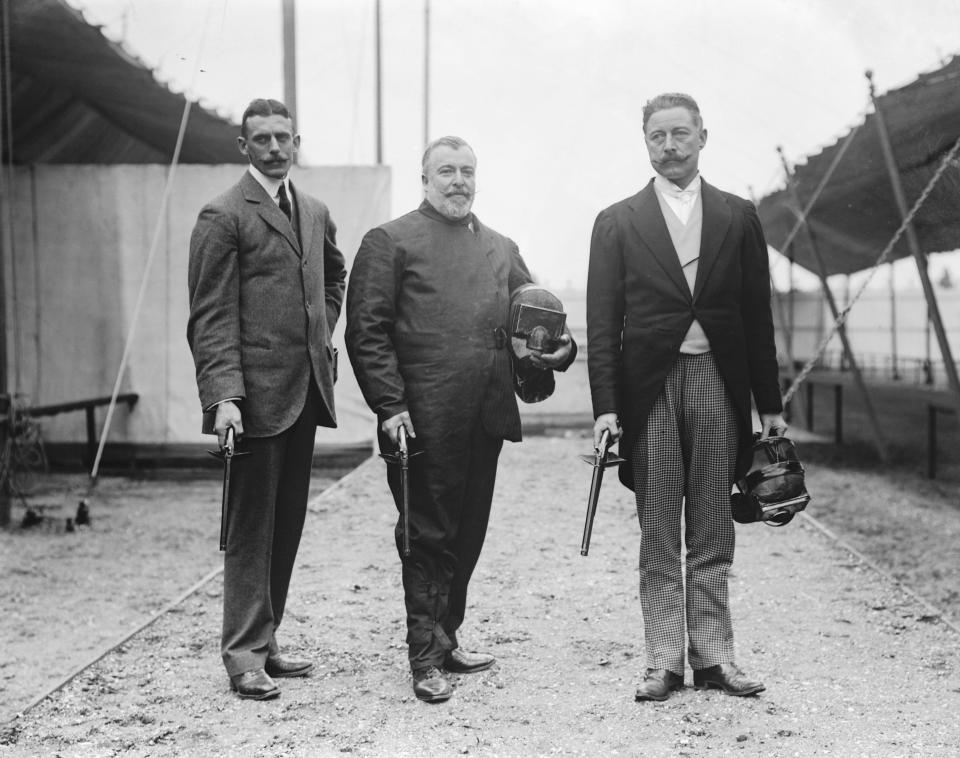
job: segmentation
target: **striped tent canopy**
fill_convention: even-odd
[[[9,45],[9,71],[6,58],[2,61],[4,86],[9,88],[10,108],[3,102],[3,163],[26,164],[65,164],[167,163],[172,159],[186,98],[158,82],[151,70],[84,20],[83,15],[60,0],[6,0],[4,43]],[[225,118],[193,104],[179,160],[184,163],[242,163],[246,160],[235,147],[239,127]],[[12,123],[12,134],[5,133]]]
[[[794,168],[795,193],[783,188],[762,198],[757,205],[769,244],[808,270],[819,272],[813,245],[822,257],[826,275],[851,273],[872,267],[902,222],[883,154],[876,112],[870,112],[859,128]],[[911,208],[960,136],[960,56],[955,56],[941,68],[920,76],[910,84],[877,97],[877,107],[883,115],[906,198],[907,208]],[[912,221],[921,248],[925,253],[948,252],[960,248],[960,161],[953,160]],[[803,209],[807,206],[849,137],[851,141],[813,205],[807,218],[809,229],[792,234]],[[891,260],[911,255],[904,235],[892,251]]]

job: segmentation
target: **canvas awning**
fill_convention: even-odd
[[[122,47],[104,37],[99,28],[89,25],[80,13],[60,0],[8,0],[10,28],[4,32],[10,43],[10,78],[13,164],[54,163],[99,164],[130,163],[167,163],[172,159],[185,102],[184,96],[173,92],[156,80],[152,72]],[[180,162],[217,164],[246,162],[236,147],[237,124],[193,104],[180,157]],[[7,135],[3,137],[3,162],[9,162]]]
[[[823,259],[827,275],[852,273],[872,266],[901,223],[881,145],[875,112],[869,113],[859,128],[807,218],[813,237]],[[909,208],[912,207],[952,146],[960,136],[960,56],[954,56],[946,65],[876,99],[884,118]],[[960,248],[960,162],[955,162],[945,173],[912,222],[921,248],[925,253],[948,252]],[[789,191],[784,188],[760,199],[758,208],[768,243],[808,270],[819,271],[807,235],[803,230],[793,237],[792,251],[782,249],[801,214]],[[846,136],[796,167],[794,178],[801,208],[806,206],[839,152]],[[890,256],[894,259],[911,254],[903,237]]]

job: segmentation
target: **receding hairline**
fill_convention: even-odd
[[[425,171],[430,158],[433,152],[440,147],[449,147],[455,150],[464,148],[469,149],[476,161],[476,154],[472,147],[462,138],[457,136],[449,135],[432,140],[427,146],[423,154],[421,162],[421,170]]]

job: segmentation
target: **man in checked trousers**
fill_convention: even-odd
[[[751,394],[761,420],[763,436],[785,432],[771,310],[767,247],[755,207],[750,202],[710,186],[698,174],[699,155],[708,138],[697,104],[689,95],[670,92],[651,99],[643,109],[644,138],[656,176],[638,193],[599,213],[592,234],[587,294],[588,362],[597,445],[604,430],[620,441],[620,480],[635,492],[642,535],[640,550],[640,595],[645,628],[646,670],[635,699],[662,701],[683,685],[686,661],[690,663],[696,688],[716,687],[736,696],[754,695],[765,688],[736,667],[727,585],[734,554],[735,533],[729,504],[733,482],[747,472],[753,440]],[[682,573],[681,518],[685,521],[686,577]]]

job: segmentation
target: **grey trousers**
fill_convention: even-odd
[[[682,676],[685,668],[684,643],[687,634],[690,667],[697,669],[734,661],[733,634],[728,601],[728,575],[734,556],[735,534],[729,506],[737,453],[737,423],[733,407],[710,352],[698,355],[679,355],[633,449],[631,458],[638,514],[642,532],[639,558],[640,596],[644,621],[647,668],[667,669]],[[685,525],[685,587],[681,551],[681,518]]]

